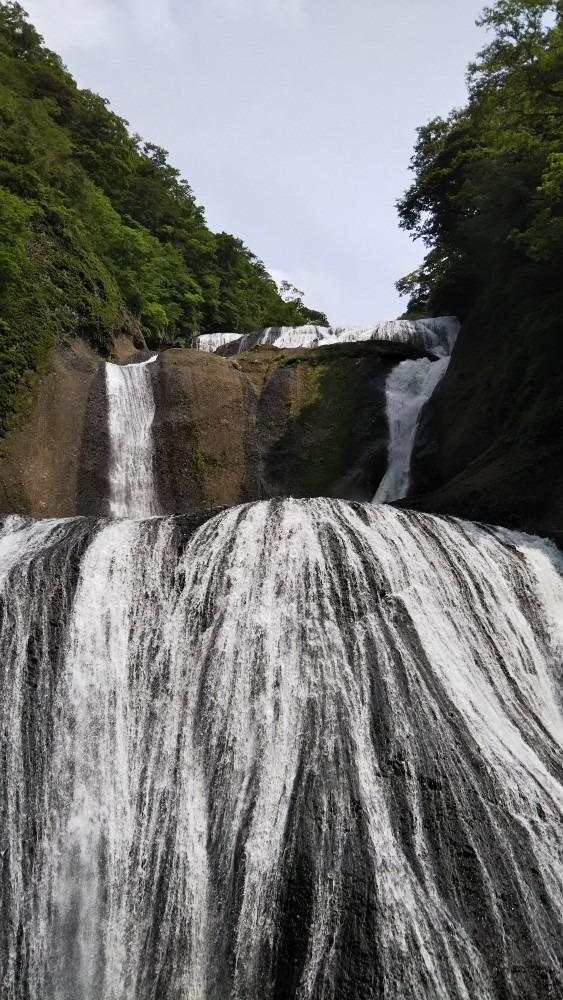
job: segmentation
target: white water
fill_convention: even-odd
[[[180,520],[38,522],[10,517],[0,535],[0,802],[2,806],[2,926],[0,954],[1,1000],[270,1000],[274,999],[496,1000],[549,995],[563,996],[563,720],[561,714],[561,659],[563,652],[563,586],[557,552],[538,540],[425,514],[321,500],[258,503],[220,513],[189,538]],[[289,947],[292,986],[280,962]],[[288,936],[288,919],[296,921],[297,937]]]
[[[563,581],[561,556],[548,543],[515,533],[381,506],[284,499],[232,508],[193,531],[183,518],[41,521],[9,516],[0,528],[0,1000],[374,1000],[534,1000],[563,997]],[[110,412],[112,514],[137,517],[155,512],[151,428],[155,409],[147,364],[106,369]],[[406,492],[411,451],[421,408],[448,365],[447,359],[403,362],[387,378],[391,468],[378,493]]]
[[[228,332],[226,333],[216,333],[200,335],[195,339],[195,345],[199,350],[211,353],[216,351],[220,348],[241,338],[242,334]]]
[[[386,321],[363,327],[325,327],[310,325],[298,327],[273,327],[245,335],[231,333],[204,335],[197,338],[196,345],[200,350],[213,351],[229,343],[237,343],[237,353],[241,353],[256,344],[274,346],[278,348],[315,348],[351,342],[378,340],[411,344],[419,349],[431,351],[440,357],[450,355],[459,327],[459,321],[452,316],[412,321],[404,320]]]
[[[406,360],[394,367],[386,382],[386,409],[389,431],[388,458],[388,468],[374,496],[373,503],[386,502],[406,497],[409,491],[411,458],[421,411],[446,373],[450,358],[446,357],[433,362],[425,358],[417,360]]]
[[[152,427],[155,411],[150,370],[148,366],[156,360],[156,356],[145,362],[126,365],[105,364],[108,417],[110,448],[109,483],[110,488],[109,509],[111,516],[140,518],[158,513],[154,477]]]

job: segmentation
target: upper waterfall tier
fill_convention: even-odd
[[[535,539],[388,507],[287,499],[233,508],[207,521],[191,536],[184,519],[33,521],[9,517],[0,534],[0,701],[1,903],[0,964],[3,1000],[276,1000],[518,1000],[563,995],[563,730],[560,669],[563,646],[563,585],[556,551]]]
[[[363,327],[323,327],[319,326],[283,327],[273,327],[243,335],[232,333],[218,333],[199,336],[195,345],[201,350],[212,352],[225,347],[228,354],[240,354],[255,345],[270,345],[280,348],[313,348],[335,344],[376,340],[406,343],[441,356],[447,356],[451,353],[459,328],[459,321],[452,316],[412,321],[406,320],[386,321]]]
[[[149,365],[156,360],[156,356],[145,362],[126,365],[105,364],[108,413],[108,425],[110,450],[109,477],[110,494],[109,511],[113,517],[146,517],[158,512],[154,477],[152,428],[155,412],[155,407]]]

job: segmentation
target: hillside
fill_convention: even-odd
[[[29,401],[28,392],[51,347],[65,334],[79,335],[105,357],[111,354],[115,336],[127,332],[139,347],[189,343],[194,332],[229,331],[245,332],[262,326],[327,321],[323,314],[305,308],[298,290],[286,284],[282,296],[261,261],[233,235],[211,232],[188,184],[168,162],[166,150],[129,133],[127,122],[109,109],[106,99],[78,87],[56,54],[48,50],[18,3],[0,3],[0,370],[0,432],[12,427]]]

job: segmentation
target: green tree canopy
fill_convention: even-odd
[[[501,0],[484,10],[480,23],[492,33],[492,39],[468,69],[469,104],[420,128],[411,167],[416,179],[398,204],[401,225],[424,243],[428,251],[421,268],[398,283],[399,291],[411,295],[409,309],[414,315],[447,310],[464,317],[479,294],[496,281],[500,286],[513,271],[535,273],[531,262],[542,260],[544,282],[555,281],[562,265],[563,170],[563,3],[559,0]]]

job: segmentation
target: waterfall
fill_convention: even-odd
[[[238,333],[227,332],[225,333],[216,333],[199,335],[195,340],[195,347],[199,350],[211,353],[215,352],[219,349],[240,339],[243,335]]]
[[[154,478],[152,430],[155,408],[152,388],[150,364],[157,360],[155,356],[145,362],[126,365],[105,364],[110,449],[109,481],[110,489],[109,511],[112,516],[136,518],[158,513]]]
[[[373,503],[386,502],[406,497],[409,489],[411,457],[414,445],[417,427],[422,410],[446,372],[449,362],[449,356],[433,362],[425,358],[417,360],[406,360],[394,367],[386,381],[386,407],[389,431],[388,458],[388,468],[376,492]]]
[[[4,1000],[377,1000],[518,1000],[563,995],[563,719],[562,715],[563,591],[561,560],[555,549],[537,539],[451,519],[341,501],[284,499],[252,504],[219,513],[193,532],[186,519],[35,521],[6,517],[0,531],[0,994]]]
[[[375,340],[404,343],[432,354],[435,360],[425,357],[415,360],[406,360],[394,367],[387,379],[385,390],[389,437],[387,470],[373,498],[373,502],[387,502],[408,496],[411,458],[420,414],[446,371],[459,329],[459,321],[452,316],[418,320],[400,320],[383,322],[363,327],[322,327],[313,325],[297,327],[274,327],[243,335],[233,333],[201,335],[195,342],[198,349],[211,352],[227,346],[229,354],[240,354],[256,345],[273,346],[280,348],[315,348],[339,344]]]
[[[196,348],[206,351],[214,351],[225,346],[229,347],[229,354],[240,354],[256,345],[267,345],[279,348],[315,348],[340,344],[376,340],[409,344],[421,350],[434,353],[439,356],[447,356],[451,353],[459,328],[459,321],[454,317],[441,317],[418,320],[403,320],[385,321],[362,327],[325,327],[313,325],[294,327],[271,327],[244,335],[231,333],[202,335],[196,339]]]

